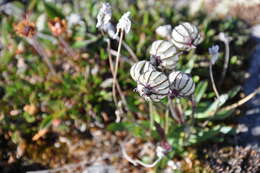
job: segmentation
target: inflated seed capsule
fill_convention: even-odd
[[[194,92],[195,88],[195,84],[192,79],[190,75],[179,71],[174,71],[169,74],[170,90],[169,95],[170,93],[170,97],[174,98],[175,97],[190,97]]]
[[[136,63],[132,66],[130,70],[130,74],[134,81],[135,80],[137,83],[139,76],[140,78],[140,75],[149,70],[155,70],[155,68],[151,65],[152,64],[148,61],[142,60],[144,61],[140,61]]]
[[[179,58],[178,57],[180,53],[176,48],[170,41],[158,40],[153,42],[150,50],[151,58],[150,56],[150,61],[152,65],[161,69],[173,70],[175,68]]]
[[[172,26],[170,25],[163,25],[158,27],[157,26],[155,33],[156,31],[156,34],[164,38],[168,38],[171,34],[172,30]]]
[[[169,82],[167,77],[164,73],[156,71],[147,71],[140,75],[140,76],[138,79],[138,84],[136,90],[139,94],[141,96],[147,101],[153,101],[157,102],[164,98],[164,97],[168,95],[169,91]]]
[[[190,23],[186,22],[184,23],[182,23],[174,28],[171,35],[172,37],[171,41],[178,49],[183,50],[189,50],[193,48],[196,48],[196,44],[197,46],[201,41],[201,36],[196,26]]]

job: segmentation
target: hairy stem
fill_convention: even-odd
[[[123,41],[122,44],[129,53],[131,56],[134,62],[138,62],[138,58],[133,51],[127,44],[127,43]]]
[[[63,38],[62,36],[58,36],[58,39],[61,44],[64,48],[67,54],[72,57],[76,56],[76,54],[73,50]]]
[[[221,40],[224,42],[225,46],[225,60],[223,70],[222,72],[220,81],[218,86],[221,86],[225,78],[227,70],[229,65],[230,53],[229,41],[227,40]]]
[[[46,52],[39,42],[38,41],[36,37],[35,36],[30,39],[28,39],[28,41],[34,48],[43,59],[43,60],[46,64],[50,70],[52,74],[53,75],[57,76],[57,74],[54,67],[49,58]]]
[[[165,113],[165,125],[164,126],[166,136],[168,134],[169,126],[169,109],[167,109]]]
[[[254,89],[256,90],[242,99],[238,101],[238,102],[231,105],[225,107],[220,110],[223,111],[228,111],[238,107],[242,105],[254,97],[258,94],[260,93],[260,87],[256,89]]]
[[[113,96],[115,99],[116,95],[116,87],[117,73],[119,64],[119,60],[121,49],[123,37],[124,33],[122,29],[120,33],[120,38],[117,52],[116,61],[114,72],[113,79],[113,85],[112,90]]]
[[[168,106],[170,110],[171,114],[171,115],[174,119],[175,120],[176,120],[178,124],[183,124],[184,122],[183,117],[179,117],[177,114],[173,104],[172,100],[168,95]]]
[[[217,97],[218,98],[219,98],[219,94],[216,87],[213,75],[212,68],[212,64],[210,63],[209,69],[210,73],[210,77],[213,88],[214,91]]]
[[[213,115],[217,112],[225,111],[229,111],[238,107],[242,105],[247,102],[258,94],[260,93],[260,87],[256,89],[251,93],[237,102],[237,103],[232,104],[222,108],[216,111],[212,111],[207,114],[212,115]]]
[[[111,44],[110,39],[105,40],[107,41],[107,47],[109,62],[110,68],[112,75],[113,77],[115,72],[114,71],[114,70],[112,58],[111,53]],[[129,110],[125,96],[123,93],[121,88],[118,82],[118,80],[116,80],[116,87],[119,93],[121,99],[123,103],[124,104],[127,111]],[[113,99],[115,104],[117,104],[117,99],[118,98],[114,97],[116,95],[113,95]]]
[[[149,108],[150,122],[150,128],[152,131],[154,120],[154,115],[153,117],[154,111],[154,109],[152,101],[149,101]]]

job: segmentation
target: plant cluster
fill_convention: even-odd
[[[145,100],[152,101],[159,101],[168,95],[169,100],[178,97],[184,97],[189,98],[191,101],[193,93],[194,95],[195,85],[190,74],[175,70],[179,59],[179,55],[184,51],[192,50],[192,48],[196,48],[196,45],[201,41],[201,37],[198,30],[196,26],[186,22],[177,26],[171,31],[171,27],[169,25],[161,26],[157,29],[157,33],[163,36],[170,38],[170,41],[162,40],[158,40],[153,42],[150,50],[150,61],[140,61],[134,64],[131,68],[130,73],[133,79],[137,82],[137,86],[136,90]],[[177,122],[183,122],[183,117],[178,118],[175,116]],[[170,36],[165,33],[171,33],[171,37]]]
[[[198,144],[212,140],[216,142],[223,141],[225,135],[235,133],[235,125],[226,120],[236,114],[235,108],[243,103],[226,105],[239,99],[238,93],[240,89],[234,81],[243,82],[245,58],[251,44],[246,44],[248,39],[247,26],[241,20],[230,18],[221,20],[210,18],[201,13],[196,16],[188,16],[184,10],[176,10],[170,6],[156,1],[152,7],[145,1],[137,1],[132,5],[129,0],[124,3],[117,0],[111,0],[111,7],[108,3],[103,5],[104,13],[99,13],[100,4],[95,1],[85,1],[73,0],[54,3],[47,1],[29,1],[28,10],[33,11],[24,17],[20,2],[9,4],[14,11],[3,8],[0,18],[1,43],[0,76],[1,107],[0,116],[0,136],[3,142],[0,154],[5,161],[22,158],[34,159],[49,166],[54,167],[47,158],[41,157],[45,152],[40,146],[45,143],[52,147],[52,151],[67,151],[55,146],[68,145],[59,141],[59,137],[67,137],[72,139],[85,138],[90,132],[94,134],[97,129],[104,133],[113,135],[124,134],[129,137],[129,133],[138,139],[142,139],[141,143],[152,142],[160,142],[157,152],[158,159],[153,169],[160,171],[167,165],[173,165],[173,158],[192,159],[190,155],[190,148],[196,148]],[[208,67],[220,74],[224,63],[224,55],[221,51],[224,47],[218,36],[222,31],[226,36],[233,37],[232,41],[226,39],[224,45],[228,44],[232,50],[227,68],[229,73],[225,73],[222,85],[217,82],[218,96],[212,90],[209,84],[209,76]],[[140,153],[139,158],[146,164],[152,162]],[[136,91],[149,102],[147,103],[133,91],[137,84]],[[206,52],[215,42],[220,46]],[[189,120],[194,113],[194,124],[184,120]],[[164,23],[179,24],[172,29],[171,25],[163,25]],[[223,75],[216,75],[215,80],[220,81]],[[117,141],[125,143],[120,136]],[[54,152],[46,154],[52,158]],[[16,158],[16,151],[20,152],[19,157]],[[48,138],[56,135],[55,140]],[[203,41],[195,48],[200,41],[203,36]],[[193,106],[196,101],[196,112]],[[130,11],[123,15],[122,11]],[[113,20],[118,21],[116,26]],[[170,113],[174,119],[169,118]],[[160,35],[154,35],[154,31]]]

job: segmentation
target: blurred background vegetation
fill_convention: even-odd
[[[71,172],[80,172],[85,167],[93,164],[95,160],[106,155],[102,162],[112,165],[120,172],[214,172],[214,168],[207,161],[207,156],[203,150],[214,152],[212,146],[218,144],[236,146],[236,116],[243,116],[243,109],[233,109],[226,111],[218,111],[224,107],[236,102],[245,96],[241,88],[245,79],[249,55],[255,44],[250,38],[249,31],[251,21],[244,21],[232,15],[215,17],[202,9],[192,15],[187,7],[176,7],[175,1],[128,1],[112,0],[108,1],[113,6],[113,17],[112,22],[116,24],[121,15],[127,11],[131,12],[132,27],[130,32],[125,38],[125,42],[133,49],[139,60],[149,59],[148,50],[152,42],[160,38],[155,33],[155,29],[161,25],[168,24],[175,26],[182,22],[187,21],[197,25],[202,33],[204,40],[195,50],[182,56],[177,68],[183,71],[191,73],[196,84],[195,98],[198,103],[195,118],[195,124],[190,123],[191,105],[186,99],[176,99],[174,104],[182,106],[183,113],[187,116],[187,125],[179,125],[166,115],[164,111],[164,104],[154,104],[155,110],[150,113],[148,104],[133,91],[136,84],[130,77],[129,70],[133,61],[128,51],[123,48],[118,77],[119,83],[127,100],[128,110],[122,108],[123,112],[119,110],[120,105],[115,105],[112,99],[112,77],[109,66],[106,38],[96,28],[96,16],[103,2],[92,0],[31,0],[25,6],[20,0],[6,4],[1,7],[0,24],[1,46],[0,69],[0,168],[7,172],[21,172],[62,167],[67,164],[85,163],[77,165],[77,169]],[[140,159],[145,162],[151,162],[155,155],[154,148],[160,139],[155,129],[150,123],[150,119],[156,120],[165,129],[168,140],[172,147],[172,151],[154,168],[135,167],[120,157],[120,142],[128,140],[127,149],[131,156]],[[225,46],[218,38],[219,32],[223,32],[233,39],[230,43],[231,54],[228,73],[222,85],[217,87],[221,94],[222,102],[216,99],[210,83],[208,70],[209,60],[208,48],[215,44],[220,46],[220,57],[213,69],[217,84],[224,66]],[[43,58],[28,39],[19,35],[15,28],[22,20],[28,20],[36,26],[36,39],[53,65],[57,75],[52,75]],[[58,36],[53,34],[50,27],[50,23],[55,18],[66,21],[64,25],[64,32]],[[180,166],[175,170],[166,165],[172,160]],[[116,123],[115,111],[120,111],[121,123]],[[118,41],[112,40],[112,49],[117,50]],[[24,12],[26,7],[27,16]]]

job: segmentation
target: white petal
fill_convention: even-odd
[[[97,22],[96,27],[99,28],[103,25],[107,24],[111,19],[112,15],[112,9],[110,4],[108,3],[104,3],[103,2],[102,7],[99,11],[99,12],[97,16]]]
[[[131,28],[131,22],[129,18],[130,14],[129,10],[128,12],[127,12],[124,14],[123,15],[119,20],[119,21],[117,25],[117,33],[119,30],[123,30],[126,34],[129,33],[129,32]]]

